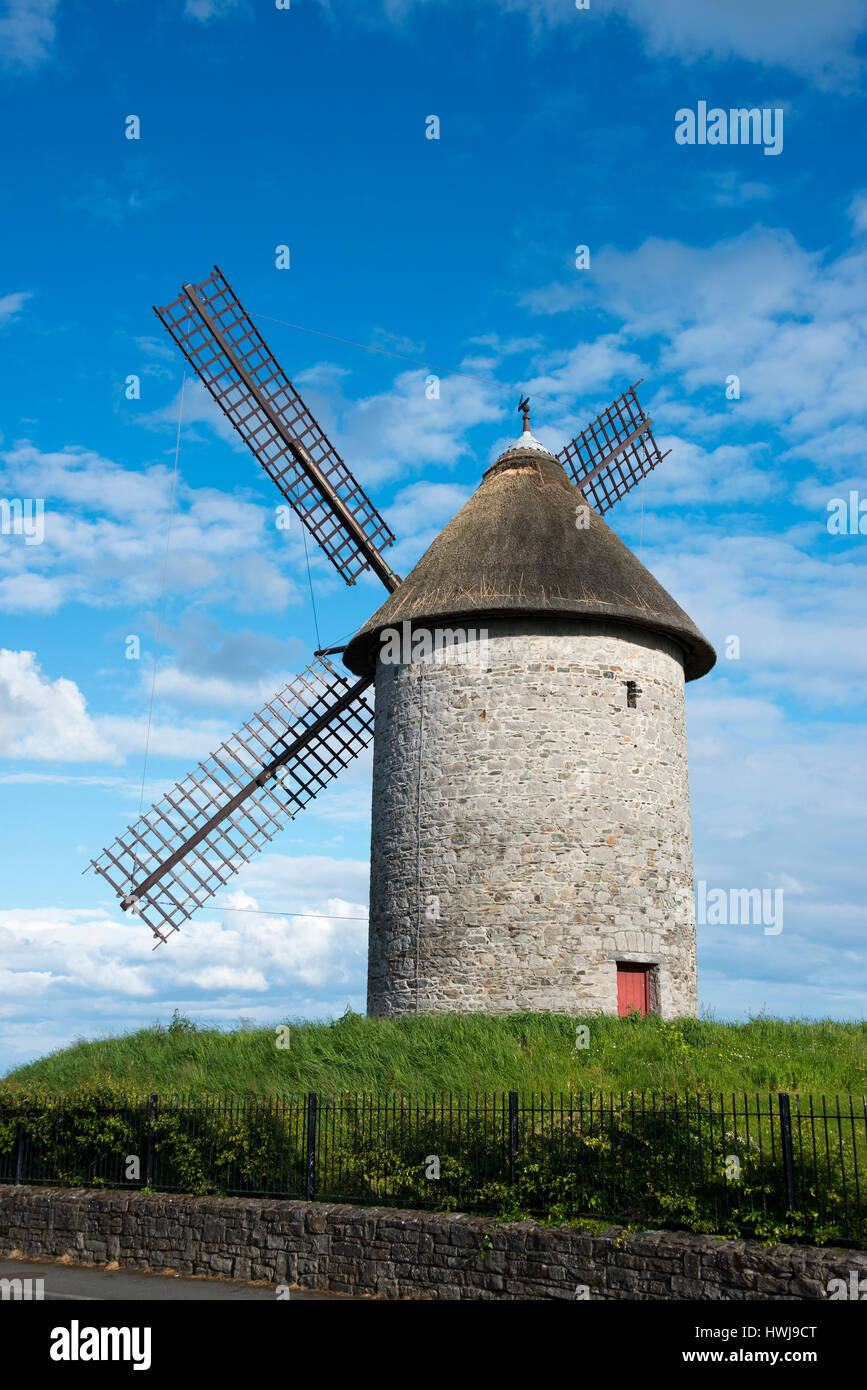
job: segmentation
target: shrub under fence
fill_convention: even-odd
[[[784,1239],[865,1244],[865,1203],[862,1186],[867,1160],[867,1102],[864,1097],[720,1096],[585,1093],[526,1097],[515,1092],[429,1096],[301,1095],[248,1098],[121,1097],[108,1093],[40,1097],[17,1092],[0,1096],[0,1182],[29,1184],[126,1187],[203,1194],[272,1196],[487,1212],[514,1218],[530,1215],[556,1221],[582,1219]]]

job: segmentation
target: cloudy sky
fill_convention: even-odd
[[[5,0],[0,9],[5,254],[0,285],[0,499],[44,499],[44,538],[0,531],[0,766],[3,872],[0,899],[0,1069],[72,1040],[181,1013],[212,1021],[328,1015],[364,1005],[370,759],[361,759],[222,896],[159,951],[86,869],[89,859],[308,660],[316,645],[343,641],[381,600],[374,579],[347,590],[322,556],[311,554],[314,615],[300,530],[275,527],[276,492],[193,379],[187,380],[175,477],[182,360],[151,310],[221,265],[263,331],[273,350],[400,538],[390,562],[403,574],[471,492],[488,460],[516,433],[519,389],[534,396],[534,431],[555,450],[637,377],[668,459],[609,519],[708,635],[721,655],[714,673],[687,689],[696,877],[715,889],[783,888],[784,930],[707,924],[699,929],[700,1002],[717,1015],[863,1016],[867,999],[864,704],[867,681],[865,630],[865,447],[867,264],[863,7],[859,0],[594,0],[582,10],[569,0],[330,0],[162,0],[75,5],[66,0]],[[701,104],[782,112],[783,147],[676,142],[676,112]],[[832,535],[829,508],[854,493],[855,523]],[[424,392],[431,371],[442,378],[439,400]],[[290,246],[290,269],[276,268],[277,246]],[[164,607],[155,682],[155,634]]]

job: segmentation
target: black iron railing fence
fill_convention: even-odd
[[[0,1099],[0,1182],[125,1187],[188,1192],[260,1195],[569,1217],[586,1216],[621,1222],[864,1243],[867,1229],[863,1178],[867,1167],[867,1098],[775,1095],[721,1096],[586,1093],[537,1097],[510,1092],[484,1095],[389,1096],[308,1094],[240,1099],[149,1096],[95,1101],[78,1098]]]

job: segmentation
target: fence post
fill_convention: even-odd
[[[780,1092],[779,1098],[780,1132],[782,1157],[786,1188],[787,1212],[791,1215],[795,1210],[795,1191],[791,1115],[789,1094]]]
[[[307,1098],[306,1158],[306,1174],[305,1193],[307,1201],[314,1201],[315,1185],[317,1102],[317,1096],[315,1092],[309,1092]]]
[[[145,1186],[149,1188],[153,1185],[155,1149],[155,1138],[154,1121],[158,1105],[159,1098],[157,1094],[150,1094],[148,1101],[146,1144]]]
[[[509,1104],[508,1113],[508,1121],[509,1131],[508,1135],[509,1157],[509,1182],[513,1185],[516,1179],[516,1167],[518,1140],[518,1091],[510,1091],[508,1099]]]
[[[23,1121],[19,1120],[17,1127],[16,1156],[15,1165],[15,1185],[21,1185],[23,1181],[24,1158],[25,1136],[25,1129]]]

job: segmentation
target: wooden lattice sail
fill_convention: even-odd
[[[395,538],[281,368],[217,266],[211,276],[199,285],[186,284],[175,302],[155,311],[221,409],[346,581],[352,585],[359,573],[369,568],[392,590],[399,583],[379,551],[393,544]]]
[[[349,682],[321,657],[302,674],[291,681],[91,863],[119,895],[123,908],[141,917],[161,941],[209,899],[372,740],[373,716],[367,693],[369,679]]]
[[[601,514],[608,510],[668,455],[660,453],[652,433],[652,420],[644,415],[635,392],[640,381],[629,388],[557,455],[571,473],[576,484],[593,507]]]

